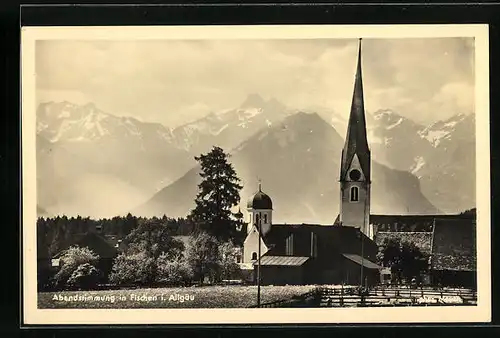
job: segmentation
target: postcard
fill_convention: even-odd
[[[280,25],[274,26],[22,27],[22,173],[23,312],[25,324],[240,324],[489,322],[491,317],[489,111],[488,25]]]

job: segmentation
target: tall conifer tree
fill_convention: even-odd
[[[189,218],[196,226],[197,230],[205,231],[223,241],[230,240],[235,240],[237,237],[237,227],[238,221],[231,210],[234,206],[238,205],[240,198],[239,193],[242,187],[232,164],[228,162],[229,155],[225,153],[223,149],[215,146],[209,153],[194,158],[200,163],[202,181],[198,186],[198,193],[195,200],[196,206],[192,211]]]

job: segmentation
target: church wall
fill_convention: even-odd
[[[364,225],[367,220],[367,206],[365,203],[369,196],[368,197],[367,185],[362,182],[351,182],[343,182],[341,188],[342,193],[341,198],[342,208],[341,217],[341,221],[343,226],[350,226],[360,228]],[[350,202],[350,192],[352,187],[358,187],[359,195],[357,202]]]
[[[257,253],[257,257],[258,255],[258,245],[259,237],[258,233],[254,228],[247,236],[243,245],[243,261],[244,263],[248,263],[252,262],[252,254],[253,252]],[[261,255],[264,255],[268,250],[268,249],[263,240],[261,240]]]
[[[261,279],[262,285],[301,285],[306,284],[304,278],[304,266],[261,266]]]
[[[341,258],[339,254],[331,254],[327,256],[323,255],[317,258],[310,261],[308,267],[308,278],[307,280],[309,284],[338,284],[341,279],[341,271],[340,266],[341,262]]]

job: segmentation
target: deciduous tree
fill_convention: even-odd
[[[89,264],[95,267],[99,258],[99,256],[89,249],[90,248],[73,246],[66,250],[60,258],[62,264],[60,270],[56,274],[54,278],[57,287],[61,287],[67,284],[68,280],[75,270],[81,265],[85,264]]]
[[[390,267],[393,275],[397,282],[400,282],[404,278],[408,280],[414,277],[416,278],[420,278],[421,274],[427,270],[428,266],[427,258],[414,243],[406,241],[398,241],[394,239],[388,239],[383,242],[379,249],[379,253],[377,255],[377,260],[380,265]]]

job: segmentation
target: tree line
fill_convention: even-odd
[[[155,217],[150,218],[133,216],[130,213],[126,216],[118,216],[108,219],[100,219],[96,220],[89,217],[83,217],[79,216],[75,217],[59,216],[48,218],[40,217],[37,221],[37,239],[39,248],[47,248],[47,254],[51,257],[69,245],[74,239],[76,235],[83,234],[92,231],[92,229],[100,229],[99,232],[104,236],[115,236],[118,238],[124,238],[142,223],[147,222],[162,222],[167,228],[171,236],[186,236],[192,234],[195,226],[191,221],[186,218],[172,218],[165,216],[159,218]]]
[[[108,282],[118,285],[150,286],[159,285],[183,285],[207,281],[214,283],[237,276],[239,268],[236,262],[237,248],[241,246],[246,235],[246,226],[243,221],[241,212],[235,212],[234,207],[240,203],[240,181],[232,165],[228,160],[229,156],[219,147],[213,147],[211,151],[195,158],[201,166],[200,174],[202,178],[195,200],[195,207],[186,218],[155,217],[151,218],[137,217],[130,214],[124,217],[117,216],[110,219],[93,220],[87,217],[71,217],[39,218],[37,224],[38,254],[49,258],[62,251],[59,269],[52,275],[47,271],[39,271],[39,284],[42,288],[91,288],[101,282]],[[100,235],[113,236],[123,239],[123,246],[117,258],[101,257],[87,247],[72,246],[76,235],[86,233],[98,227]],[[186,243],[174,237],[189,235],[189,242]]]

